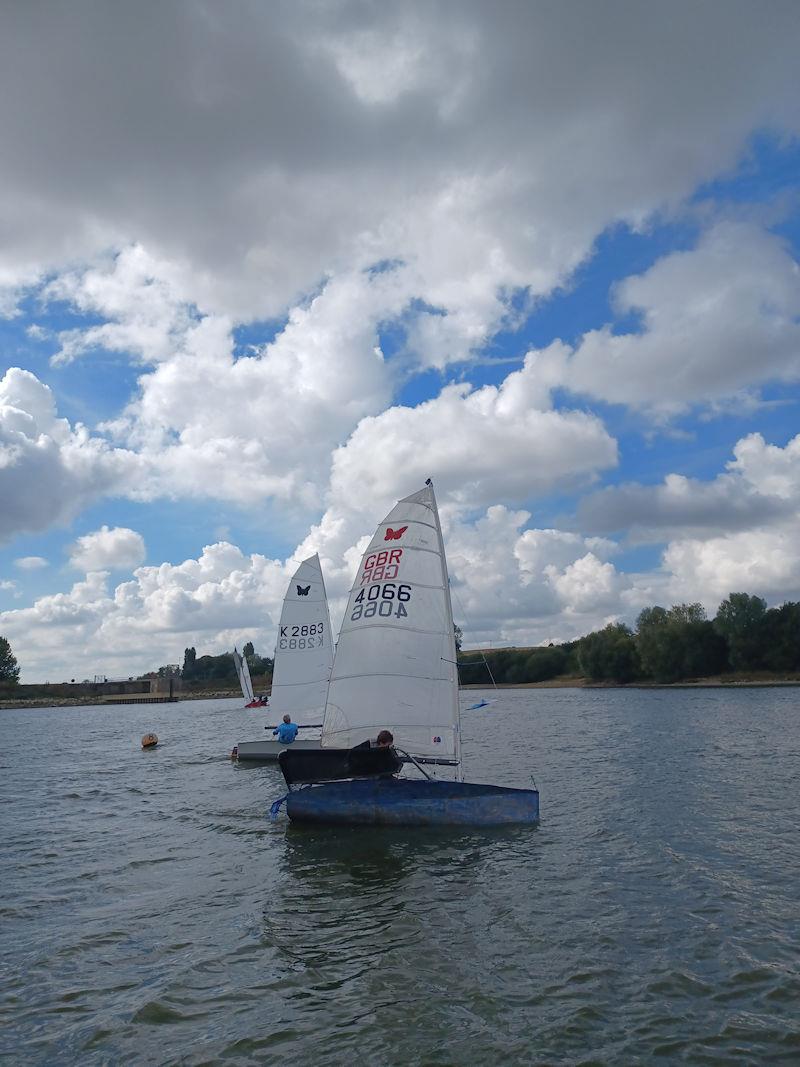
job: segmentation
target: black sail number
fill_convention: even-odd
[[[367,619],[374,617],[385,618],[400,618],[407,617],[408,613],[406,605],[411,599],[411,586],[407,584],[399,584],[391,582],[373,584],[365,589],[361,589],[355,599],[353,608],[349,619],[354,622],[362,618]]]

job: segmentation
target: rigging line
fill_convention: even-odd
[[[491,680],[492,686],[496,692],[498,691],[498,687],[486,658],[484,650],[480,649],[480,654]],[[466,613],[458,595],[457,591],[453,588],[452,583],[449,583],[451,594],[456,598],[462,618],[466,618]]]

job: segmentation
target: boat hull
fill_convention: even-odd
[[[386,825],[419,826],[454,825],[487,826],[534,824],[539,820],[539,791],[469,783],[386,778],[327,783],[291,791],[287,798],[287,815],[295,822],[353,825]]]
[[[320,751],[320,739],[311,739],[309,740],[297,740],[288,745],[275,741],[264,741],[242,742],[236,745],[236,758],[241,762],[277,762],[281,753],[290,749],[304,751]]]

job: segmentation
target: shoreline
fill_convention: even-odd
[[[619,684],[600,682],[590,682],[578,677],[558,677],[537,682],[497,683],[496,687],[486,684],[469,684],[461,686],[461,690],[550,689],[579,688],[583,689],[674,690],[761,688],[785,688],[800,687],[800,678],[762,678],[721,676],[717,678],[709,678],[670,683],[638,682]],[[93,698],[63,697],[54,700],[45,698],[9,699],[0,699],[0,712],[4,711],[68,707],[116,706],[121,707],[137,704],[135,700],[128,701]],[[238,692],[214,690],[181,695],[174,700],[163,703],[178,703],[197,700],[234,699],[240,696]]]

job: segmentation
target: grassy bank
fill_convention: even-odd
[[[73,706],[118,705],[124,708],[126,704],[125,700],[117,699],[111,700],[106,697],[36,697],[16,698],[4,695],[0,700],[0,711],[29,708],[69,707]],[[238,688],[234,689],[221,689],[176,693],[177,701],[233,698],[237,697],[241,698],[241,692]]]
[[[672,683],[660,683],[641,681],[629,683],[623,686],[605,682],[591,682],[582,676],[572,675],[562,675],[542,681],[532,682],[498,683],[497,689],[606,688],[646,689],[687,689],[741,687],[787,687],[800,686],[800,673],[741,672],[702,678],[687,679]],[[57,698],[35,697],[22,699],[4,695],[0,700],[0,711],[13,709],[105,705],[113,704],[125,707],[123,699],[111,700],[102,697],[92,698]],[[242,698],[239,689],[217,688],[176,694],[179,701]],[[492,688],[490,683],[463,685],[462,689],[486,690]]]

